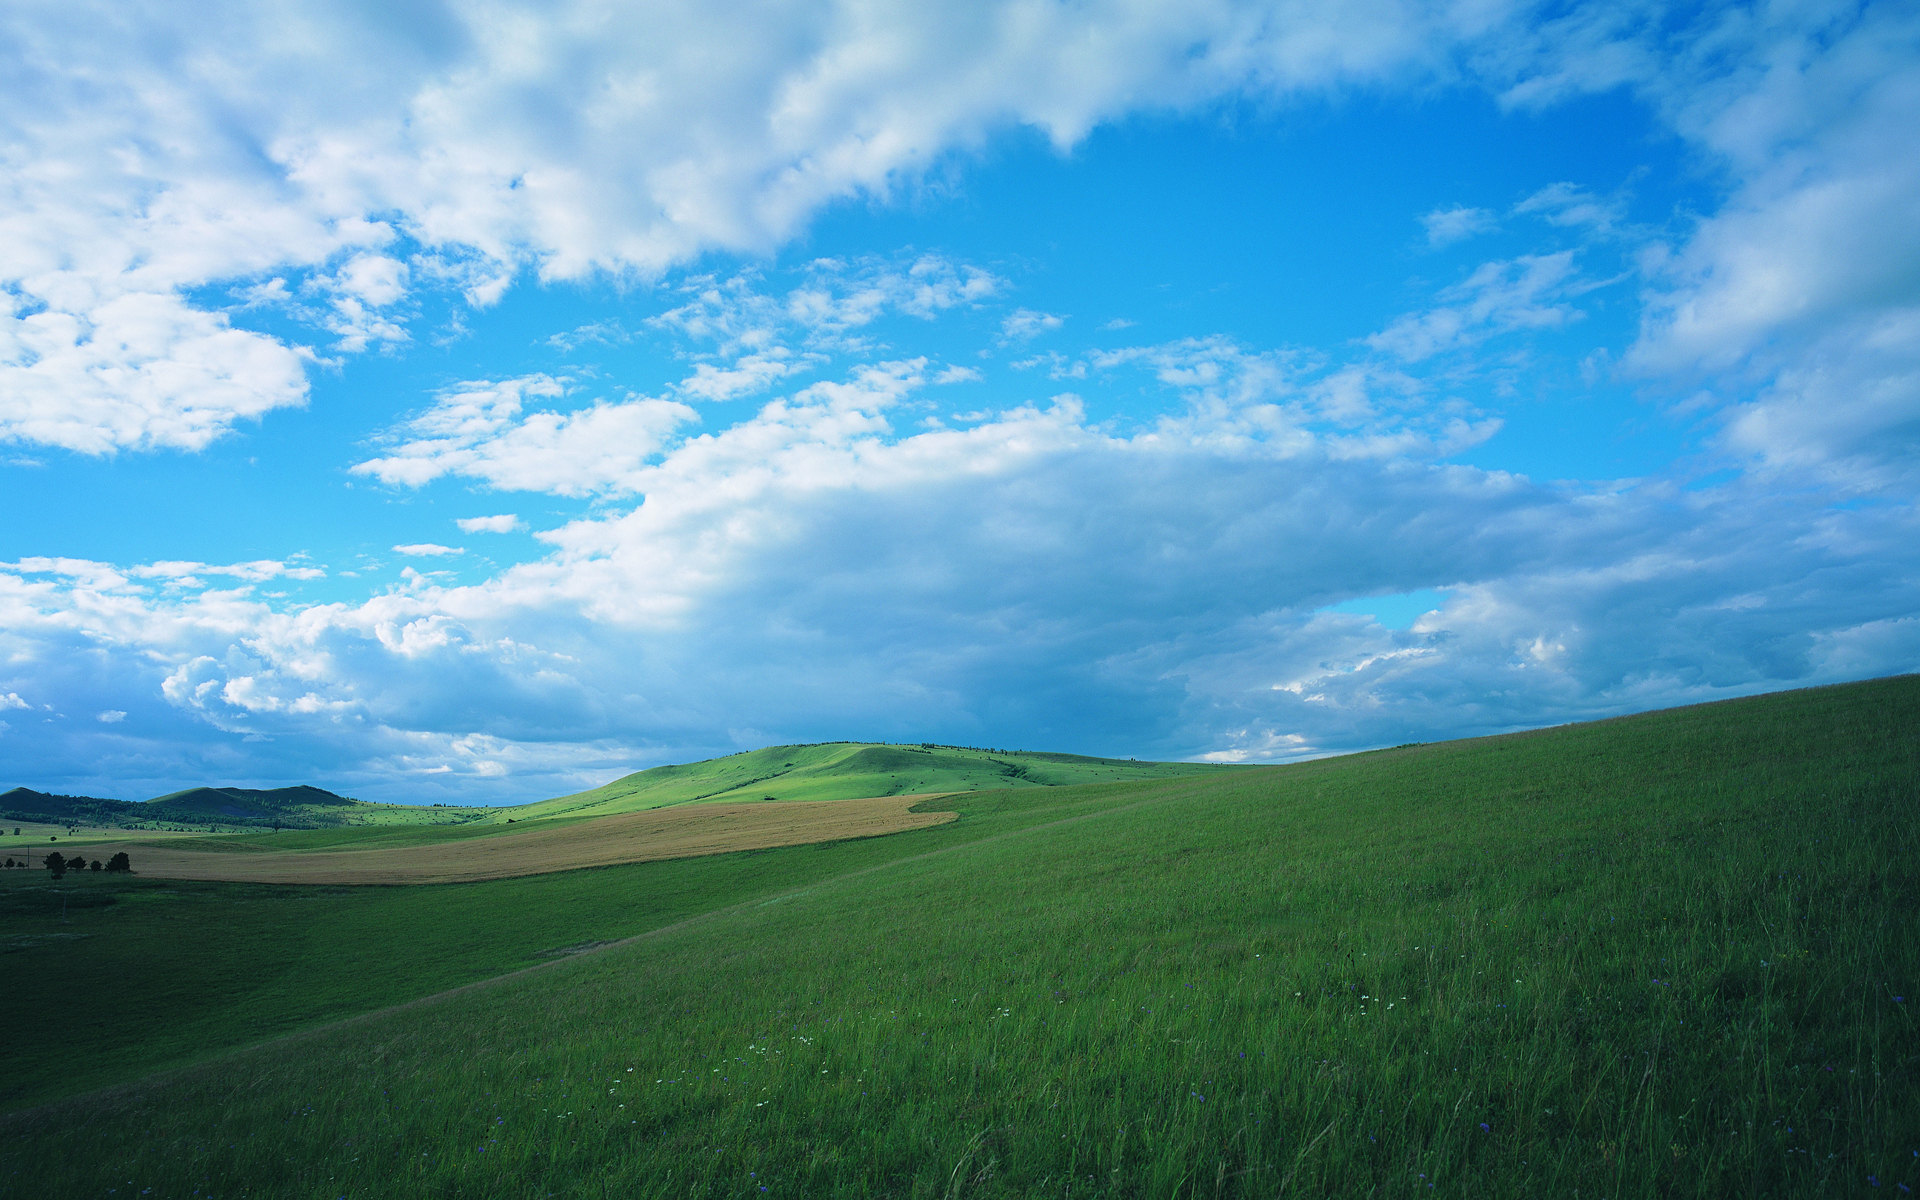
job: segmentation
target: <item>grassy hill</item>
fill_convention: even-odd
[[[959,821],[883,838],[445,887],[305,890],[89,878],[67,885],[64,924],[44,872],[0,872],[10,974],[35,986],[0,988],[0,1028],[9,1029],[5,1105],[71,1097],[0,1118],[0,1191],[6,1194],[370,1196],[1224,1195],[1545,1196],[1901,1194],[1920,1185],[1920,821],[1920,680],[1911,677],[1269,769],[952,797]]]
[[[607,814],[705,801],[811,800],[1070,785],[1226,772],[1239,768],[1208,764],[1143,762],[1024,751],[1010,751],[923,744],[826,743],[765,748],[686,765],[663,766],[628,775],[599,788],[495,813],[496,820]]]

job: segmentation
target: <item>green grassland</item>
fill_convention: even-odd
[[[512,809],[496,810],[491,819],[611,814],[697,802],[806,801],[861,797],[1059,786],[1229,772],[1238,768],[1213,764],[1145,762],[1044,753],[946,746],[855,743],[827,743],[770,747],[686,765],[663,766],[625,776],[599,788]]]
[[[10,945],[0,1008],[12,1102],[69,1097],[0,1118],[0,1195],[178,1196],[1199,1195],[1553,1196],[1899,1194],[1920,1184],[1920,679],[1903,677],[1491,739],[1415,747],[1281,768],[953,797],[960,821],[884,838],[479,884],[387,889],[272,889],[85,879],[71,885],[63,924],[46,881],[4,879]],[[315,1023],[534,962],[536,969],[325,1025]],[[580,954],[547,953],[616,937],[631,941]],[[223,1054],[280,1028],[297,1033]]]

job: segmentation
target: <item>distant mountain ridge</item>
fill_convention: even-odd
[[[0,795],[0,818],[79,824],[165,823],[247,825],[276,825],[293,828],[316,828],[339,823],[344,810],[374,806],[315,787],[299,785],[274,789],[195,787],[143,802],[46,793],[19,786]]]

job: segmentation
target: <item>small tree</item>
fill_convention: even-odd
[[[103,867],[101,860],[95,859],[90,862],[89,867],[90,870],[96,872],[102,871]]]
[[[65,859],[56,851],[48,854],[43,863],[57,881],[64,875],[68,865]]]
[[[105,870],[111,872],[127,873],[131,870],[129,856],[125,851],[115,853],[107,862]]]

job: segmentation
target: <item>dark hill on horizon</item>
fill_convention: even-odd
[[[143,807],[136,802],[94,797],[47,793],[24,787],[16,787],[0,794],[0,819],[26,820],[53,823],[104,825],[116,824]]]
[[[144,802],[47,793],[19,786],[0,795],[0,818],[80,825],[216,824],[256,826],[277,824],[295,828],[312,828],[341,823],[353,810],[382,808],[311,786],[298,785],[274,789],[195,787]]]
[[[168,818],[192,822],[206,821],[221,822],[234,821],[259,822],[319,815],[327,810],[350,809],[363,803],[316,787],[297,785],[274,789],[253,789],[226,787],[199,787],[187,789],[148,801],[141,807],[148,812],[159,811]]]

